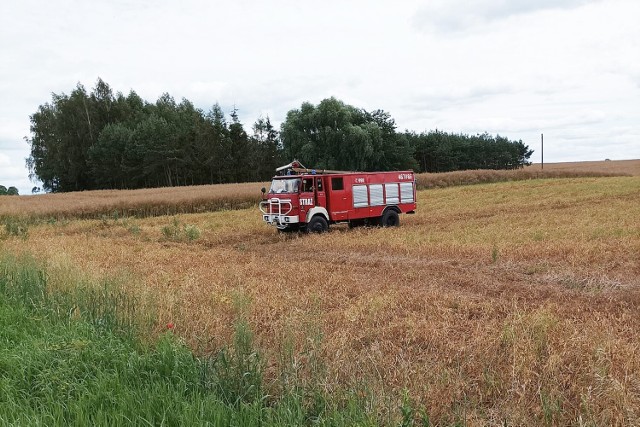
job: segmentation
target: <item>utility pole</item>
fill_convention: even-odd
[[[541,134],[541,168],[543,171],[544,167],[544,138],[542,132]]]

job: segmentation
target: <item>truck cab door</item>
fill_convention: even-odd
[[[345,189],[347,184],[345,181],[344,177],[331,177],[328,183],[330,187],[329,192],[329,207],[328,209],[331,220],[336,221],[343,221],[348,219],[348,214],[351,207],[351,202],[348,198],[349,194]]]
[[[317,176],[314,191],[315,189],[315,205],[327,208],[326,203],[326,195],[324,186],[323,179],[322,177],[318,177]]]
[[[306,219],[306,215],[309,210],[315,206],[314,182],[314,178],[310,177],[306,177],[302,179],[301,191],[299,196],[300,212],[300,221],[304,221]]]

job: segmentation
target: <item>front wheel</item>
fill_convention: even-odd
[[[320,215],[315,215],[309,222],[306,227],[306,231],[310,233],[323,233],[327,231],[329,227],[327,222],[325,218]]]
[[[390,209],[386,211],[385,211],[381,219],[381,223],[383,227],[394,227],[399,226],[400,222],[399,216],[397,212],[394,210]]]

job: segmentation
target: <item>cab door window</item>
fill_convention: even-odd
[[[307,178],[302,180],[302,192],[312,192],[313,190],[313,179],[311,178]]]
[[[341,177],[336,177],[331,179],[332,184],[331,186],[334,191],[338,190],[342,190],[344,189],[343,178]]]

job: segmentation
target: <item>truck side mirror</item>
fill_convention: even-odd
[[[266,192],[266,191],[265,187],[262,187],[261,190],[262,194],[265,194]]]

